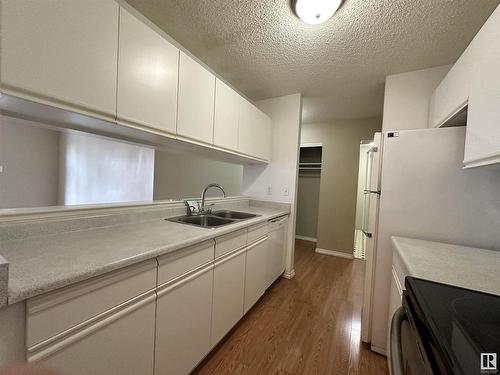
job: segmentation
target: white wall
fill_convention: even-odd
[[[177,199],[199,197],[203,188],[210,183],[219,183],[224,189],[228,196],[241,195],[241,189],[243,169],[242,165],[235,164],[184,154],[179,154],[162,151],[155,151],[155,165],[154,200]],[[207,192],[207,196],[220,196],[221,192],[216,189],[212,189]]]
[[[432,68],[399,74],[391,75],[386,77],[385,88],[383,118],[382,131],[426,128],[428,125],[430,96],[450,69],[452,65],[445,65]]]
[[[242,193],[259,199],[289,203],[292,204],[291,218],[289,222],[287,248],[287,255],[285,276],[292,277],[294,273],[293,269],[297,187],[301,121],[302,113],[302,97],[300,93],[286,96],[259,101],[255,104],[273,119],[273,135],[271,160],[269,164],[264,166],[258,165],[245,165],[243,171]],[[289,190],[285,194],[285,189]]]
[[[88,134],[80,133],[61,133],[60,152],[61,157],[60,166],[61,170],[60,179],[60,204],[67,205],[142,201],[152,201],[153,195],[154,149]]]
[[[37,127],[18,119],[0,116],[0,165],[4,169],[0,174],[0,209],[7,208],[18,208],[56,205],[58,197],[59,151],[59,133],[52,130]]]

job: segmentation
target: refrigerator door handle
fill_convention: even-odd
[[[362,230],[362,233],[369,238],[372,238],[373,235],[374,234],[365,230]]]

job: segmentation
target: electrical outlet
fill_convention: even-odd
[[[284,186],[283,191],[283,196],[288,196],[289,194],[289,190],[288,186]]]
[[[272,195],[272,185],[269,185],[267,188],[267,193],[268,195]]]

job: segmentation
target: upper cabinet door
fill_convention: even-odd
[[[214,128],[214,145],[231,150],[237,151],[238,145],[238,130],[239,114],[240,100],[242,100],[239,94],[219,79],[217,79],[216,82],[215,107]]]
[[[5,92],[39,102],[46,103],[83,112],[89,111],[107,118],[116,118],[116,91],[118,36],[118,17],[119,7],[114,0],[93,0],[79,1],[57,0],[44,1],[22,0],[3,0],[1,19],[2,30],[1,37],[2,50],[1,61],[1,87]]]
[[[429,116],[429,127],[440,127],[462,109],[467,103],[469,94],[470,72],[470,61],[465,57],[459,60],[451,69],[435,90],[430,99]]]
[[[213,131],[215,88],[215,76],[181,50],[180,55],[179,80],[178,109],[177,134],[182,136],[206,143],[213,144]]]
[[[270,160],[272,139],[272,120],[264,113],[248,101],[242,99],[240,103],[239,128],[239,144],[238,148],[241,153],[261,159],[266,160]]]
[[[471,84],[468,113],[464,162],[464,166],[468,168],[496,164],[500,164],[500,45],[499,41],[500,29],[500,8],[497,8],[487,21],[471,43],[475,47],[473,77]]]
[[[176,133],[178,68],[179,50],[158,34],[124,9],[120,8],[120,26],[118,80],[118,92],[117,113],[118,119],[162,130],[171,133]]]

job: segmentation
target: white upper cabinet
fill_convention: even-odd
[[[470,59],[466,56],[458,61],[451,69],[433,93],[430,100],[429,115],[429,127],[439,127],[441,126],[467,104],[469,94],[469,90],[471,63]]]
[[[118,120],[138,124],[172,133],[176,133],[177,99],[178,71],[179,50],[157,33],[121,7],[120,12],[120,24],[117,111]]]
[[[264,113],[248,101],[242,99],[240,103],[239,122],[239,142],[238,151],[244,154],[268,161],[271,155],[272,133],[272,120]]]
[[[464,167],[468,168],[500,163],[500,76],[499,72],[500,60],[500,45],[498,41],[498,35],[500,35],[500,8],[497,8],[492,14],[444,79],[436,89],[431,98],[430,107],[429,126],[433,127],[440,126],[467,104],[467,124],[464,160]]]
[[[2,27],[1,38],[2,51],[1,58],[1,83],[2,91],[32,100],[82,112],[88,112],[108,118],[115,118],[116,110],[116,91],[118,36],[118,4],[112,0],[96,0],[76,1],[58,0],[44,1],[22,0],[2,0],[1,22]]]
[[[215,89],[215,76],[210,72],[183,52],[181,51],[180,56],[179,79],[178,108],[177,133],[182,136],[206,143],[213,144],[213,132]]]
[[[238,147],[238,134],[239,114],[240,102],[242,99],[239,94],[219,79],[217,79],[216,82],[215,107],[214,128],[214,145],[234,151],[237,151]]]
[[[467,124],[464,163],[464,167],[474,167],[500,163],[500,41],[500,8],[497,8],[484,25],[472,42],[476,52],[474,56],[475,62],[472,74],[473,78],[471,82]]]

